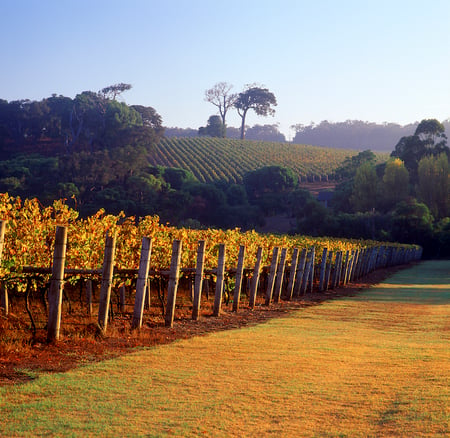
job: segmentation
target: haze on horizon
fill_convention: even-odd
[[[239,92],[249,83],[260,83],[274,93],[278,102],[274,117],[260,118],[252,113],[247,119],[247,125],[278,123],[286,138],[292,137],[291,125],[350,120],[409,124],[425,118],[435,118],[442,121],[450,117],[448,101],[450,94],[450,58],[447,53],[450,46],[450,1],[431,0],[425,4],[419,0],[377,1],[362,2],[355,0],[309,2],[301,0],[231,1],[211,4],[205,0],[135,0],[125,3],[116,0],[76,1],[45,0],[41,2],[31,0],[13,1],[5,0],[0,6],[0,50],[3,67],[0,71],[0,98],[8,101],[22,99],[40,100],[54,93],[72,97],[85,90],[97,91],[106,86],[121,82],[132,83],[133,89],[122,96],[126,103],[153,106],[162,117],[165,127],[196,128],[205,125],[209,116],[216,113],[216,108],[204,100],[204,92],[218,82],[225,81],[234,85],[233,92]],[[226,121],[229,126],[239,126],[239,117],[231,111]]]

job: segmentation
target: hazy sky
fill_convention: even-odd
[[[162,117],[165,126],[193,127],[205,126],[209,116],[216,113],[216,107],[204,101],[204,91],[222,80],[233,85],[236,92],[242,91],[245,84],[258,83],[270,89],[278,99],[275,117],[261,118],[253,114],[246,119],[248,125],[279,123],[282,131],[288,136],[293,134],[289,128],[292,124],[353,119],[377,122],[389,121],[404,124],[427,118],[446,119],[450,117],[450,0],[221,0],[0,0],[0,97],[9,101],[26,98],[40,100],[54,93],[72,97],[85,90],[97,91],[106,86],[120,82],[131,83],[134,88],[122,96],[127,103],[154,107]],[[239,117],[233,111],[227,119],[228,126],[239,126]]]

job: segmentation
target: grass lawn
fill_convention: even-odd
[[[0,436],[181,436],[242,437],[246,436],[393,437],[450,436],[450,261],[422,263],[397,273],[382,284],[353,297],[329,301],[256,326],[211,334],[136,352],[116,359],[82,367],[66,373],[38,375],[34,381],[18,386],[0,388]]]

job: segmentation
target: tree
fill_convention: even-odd
[[[418,136],[425,146],[437,150],[441,148],[446,146],[446,142],[447,138],[445,134],[445,129],[444,125],[435,119],[423,119],[417,127],[414,135]]]
[[[442,153],[437,156],[426,156],[419,161],[418,166],[418,186],[417,190],[419,199],[426,204],[435,218],[439,219],[445,217],[450,214],[450,194],[449,163],[446,153]]]
[[[424,157],[428,155],[437,155],[444,152],[450,157],[450,150],[446,145],[447,138],[445,134],[445,130],[444,125],[435,119],[425,119],[420,122],[415,131],[414,135],[402,137],[397,144],[390,156],[399,158],[403,160],[408,170],[413,181],[417,181],[418,162]]]
[[[287,168],[280,166],[274,165],[264,167],[248,173],[244,177],[243,181],[250,203],[259,206],[264,214],[269,215],[285,211],[288,207],[288,197],[290,192],[297,186],[298,178],[292,169]]]
[[[413,198],[409,198],[409,199],[398,204],[398,205],[392,214],[392,223],[391,234],[392,240],[399,242],[405,242],[423,245],[427,243],[431,239],[433,230],[433,224],[434,218],[426,205]]]
[[[115,100],[117,96],[118,96],[124,92],[129,90],[133,87],[132,86],[131,84],[120,83],[118,84],[113,85],[103,88],[99,93],[103,98],[108,99]]]
[[[206,127],[200,127],[197,133],[201,136],[207,136],[214,137],[225,138],[226,134],[226,129],[220,117],[216,115],[213,115],[209,117]]]
[[[264,116],[273,115],[276,111],[271,107],[277,105],[275,95],[266,88],[262,88],[255,85],[247,85],[246,89],[238,95],[234,104],[242,121],[241,124],[241,139],[245,139],[245,122],[246,116],[249,110],[254,110],[257,115]]]
[[[278,124],[274,124],[270,125],[269,124],[263,125],[259,125],[257,124],[252,127],[247,129],[246,136],[248,139],[257,140],[279,142],[285,142],[286,140],[284,134],[281,133],[278,128],[279,128]]]
[[[150,128],[154,130],[157,136],[162,136],[164,133],[164,128],[162,125],[162,119],[160,115],[156,111],[153,107],[147,107],[140,105],[132,105],[131,107],[141,115],[142,121],[142,126]]]
[[[378,182],[375,168],[371,163],[367,162],[358,168],[354,180],[352,195],[350,200],[356,211],[363,212],[371,211],[375,208],[377,199],[377,182]]]
[[[233,87],[234,86],[225,82],[220,82],[216,84],[215,83],[214,87],[205,91],[205,100],[218,108],[220,116],[222,120],[222,124],[226,127],[226,114],[229,109],[233,107],[236,100],[237,95],[230,92]]]
[[[376,156],[371,150],[366,150],[361,152],[354,156],[346,158],[341,166],[335,171],[336,175],[342,178],[350,178],[354,177],[357,171],[360,166],[366,163],[374,164],[376,161]]]
[[[388,209],[392,207],[396,204],[406,199],[409,193],[409,173],[404,164],[399,158],[395,158],[388,161],[385,168],[383,178],[383,197],[386,203]]]
[[[293,170],[280,166],[275,165],[271,166],[267,166],[248,173],[244,177],[244,185],[250,198],[254,199],[259,197],[266,193],[273,193],[278,194],[293,189],[297,184],[298,179]]]

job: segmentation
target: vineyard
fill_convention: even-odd
[[[341,165],[346,158],[358,154],[353,150],[335,149],[287,143],[226,139],[203,137],[195,138],[163,138],[149,158],[150,164],[155,165],[183,168],[191,171],[200,182],[211,182],[222,180],[232,183],[242,183],[244,174],[268,165],[277,165],[293,169],[302,180],[313,177],[320,180],[333,176],[333,172]]]
[[[224,231],[215,229],[199,230],[172,227],[160,223],[157,215],[141,218],[107,215],[102,210],[87,219],[78,219],[78,213],[60,200],[45,209],[36,199],[23,201],[3,193],[0,197],[0,215],[3,230],[1,275],[2,279],[2,307],[11,309],[23,329],[30,330],[34,335],[50,326],[52,285],[57,284],[56,293],[64,288],[65,313],[63,319],[72,321],[78,329],[93,323],[92,314],[99,313],[99,327],[105,328],[109,317],[119,312],[121,322],[142,321],[145,301],[148,308],[146,317],[156,321],[162,317],[169,326],[173,323],[175,308],[185,316],[197,298],[197,311],[209,312],[219,315],[222,298],[236,310],[241,295],[236,295],[236,289],[242,287],[245,305],[268,304],[283,297],[287,299],[307,293],[315,288],[324,289],[335,287],[381,266],[402,263],[420,257],[420,247],[388,244],[370,241],[290,236],[262,235],[254,231],[242,232],[238,229]],[[66,229],[67,241],[59,244],[54,230]],[[60,277],[55,284],[55,260],[63,260]],[[64,256],[55,257],[58,245],[64,248]],[[176,296],[179,281],[184,292]],[[111,264],[107,275],[105,271],[107,258]],[[141,272],[144,258],[148,266]],[[209,301],[210,291],[214,296],[214,303]],[[96,285],[100,288],[100,296],[95,291]],[[157,301],[149,298],[157,293]],[[84,289],[90,289],[90,295],[85,294]],[[62,294],[57,301],[61,307]]]

